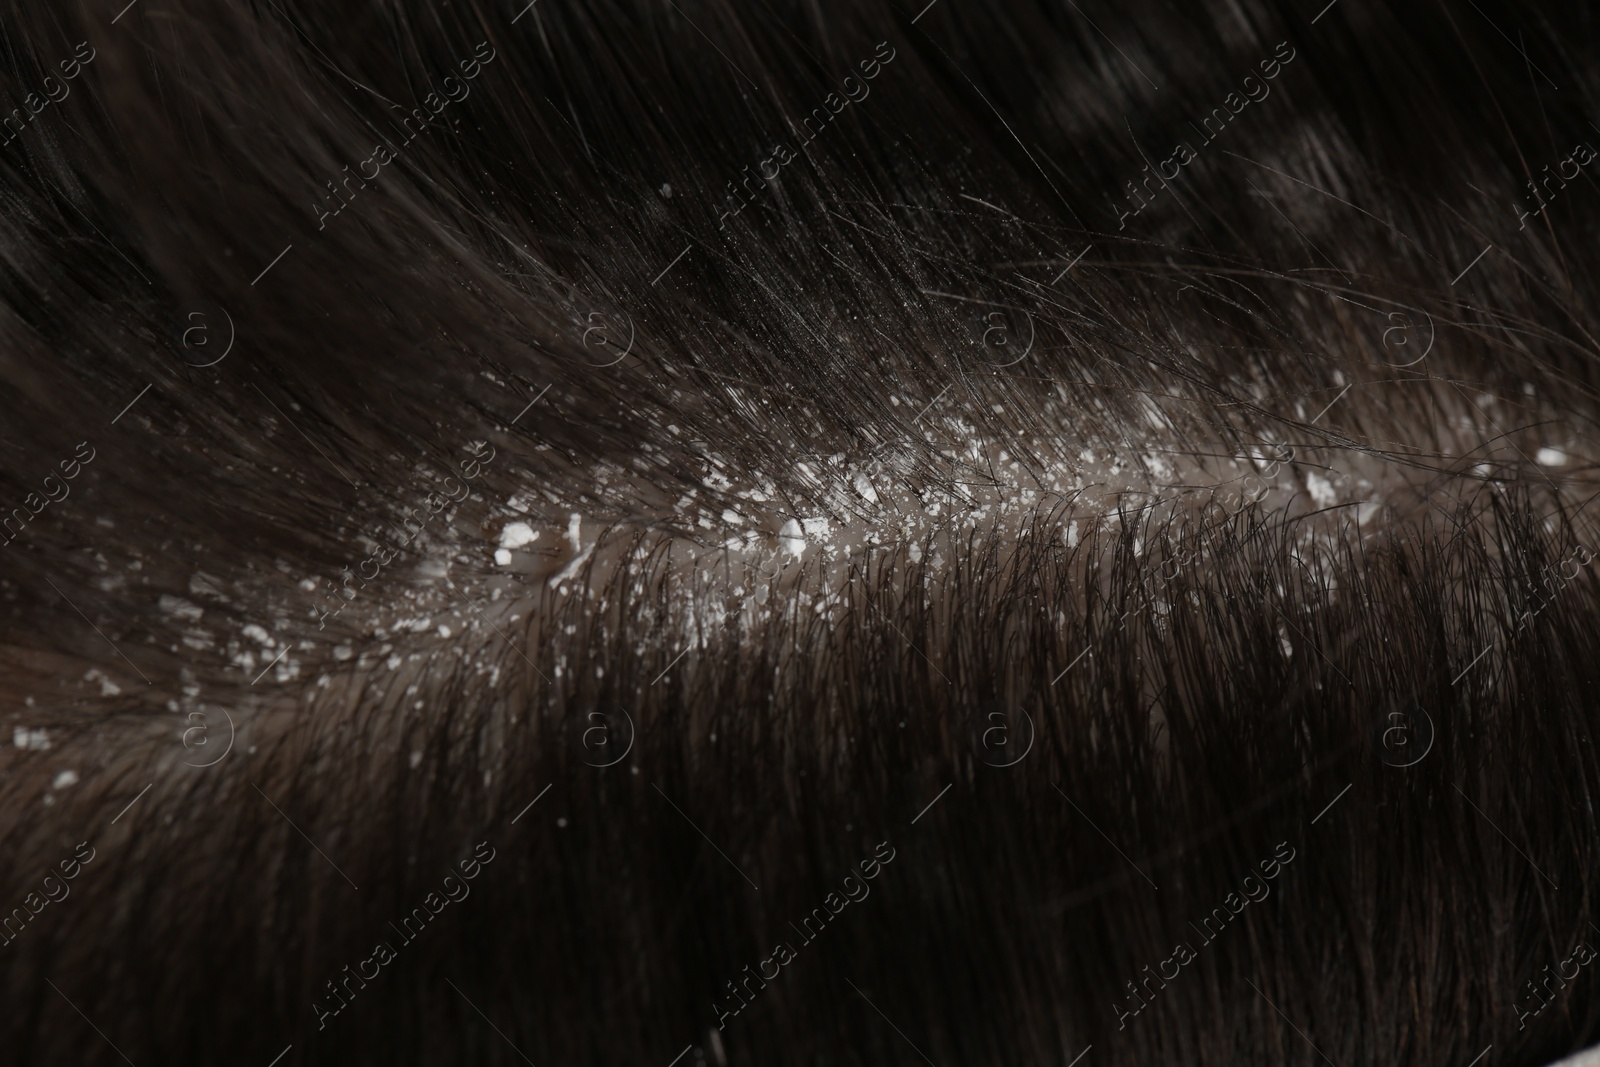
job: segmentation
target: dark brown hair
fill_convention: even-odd
[[[1006,3],[374,2],[139,0],[121,9],[7,5],[0,75],[0,334],[0,660],[9,746],[0,750],[0,1043],[20,1063],[1104,1064],[1302,1062],[1539,1064],[1594,1040],[1597,865],[1595,407],[1595,20],[1563,4]]]

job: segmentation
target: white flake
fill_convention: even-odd
[[[98,669],[90,669],[84,676],[84,681],[100,681],[100,696],[115,696],[121,694],[121,689]]]
[[[791,555],[798,557],[803,554],[807,545],[801,523],[792,518],[785,522],[779,532],[780,546],[783,551]]]
[[[1319,507],[1328,507],[1333,505],[1337,499],[1337,494],[1328,479],[1315,472],[1307,472],[1306,477],[1306,484],[1308,492]]]
[[[32,729],[21,727],[15,727],[13,731],[13,742],[15,747],[37,751],[48,750],[50,746],[48,731],[44,729]]]
[[[514,550],[536,541],[539,537],[539,532],[534,530],[527,523],[519,522],[511,522],[501,532],[499,543],[501,548]],[[498,563],[500,554],[496,553]]]
[[[164,594],[159,599],[159,605],[162,611],[189,621],[197,621],[202,617],[203,611],[200,607],[182,598]]]

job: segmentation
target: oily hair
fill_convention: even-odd
[[[1596,409],[1595,20],[1571,5],[1232,2],[804,4],[773,0],[378,0],[365,4],[136,0],[133,4],[4,5],[0,70],[0,445],[0,935],[1,1041],[19,1063],[565,1063],[707,1064],[1301,1062],[1542,1064],[1596,1040],[1596,697],[1600,676],[1592,434]]]

